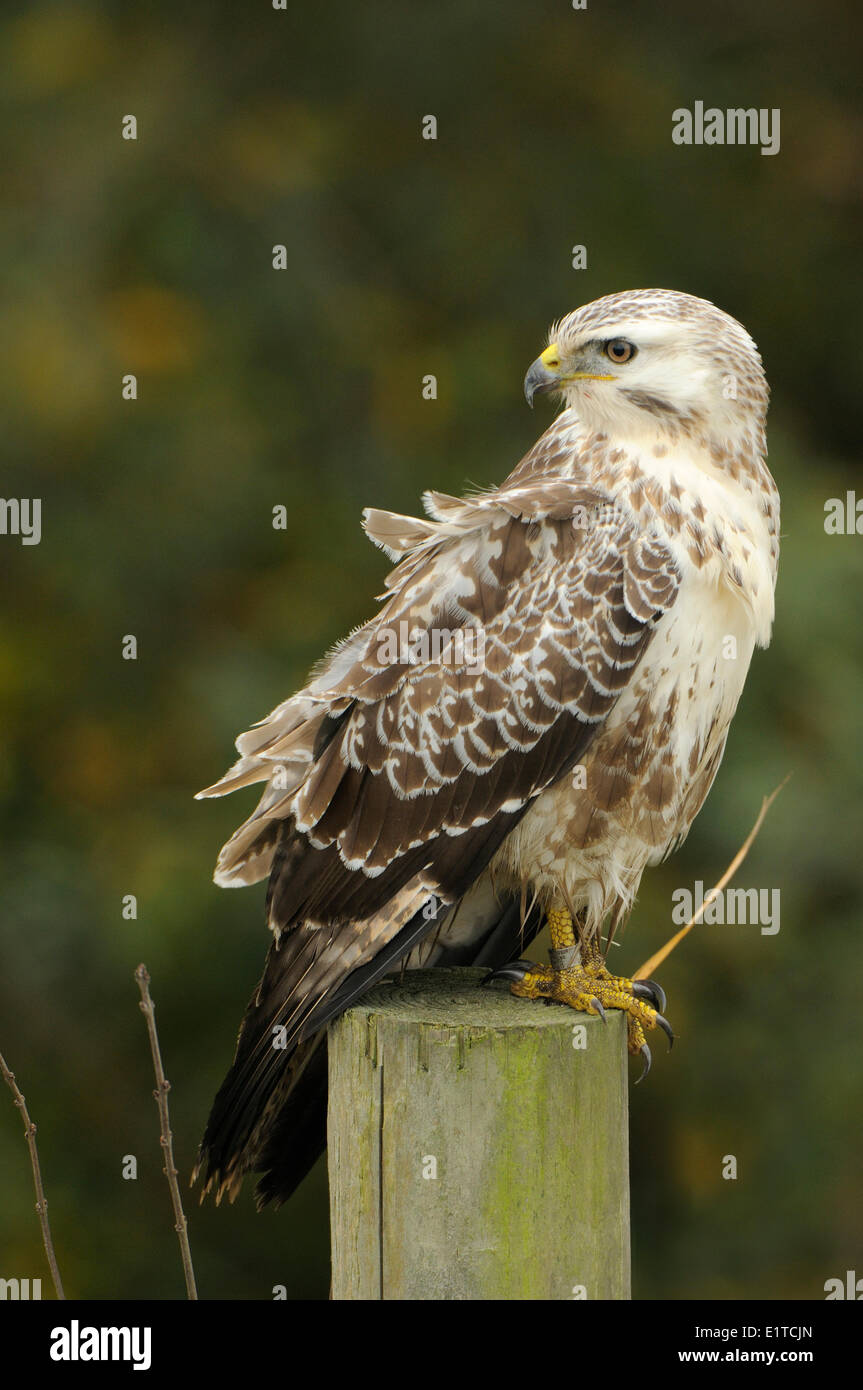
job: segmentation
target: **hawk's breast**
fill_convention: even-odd
[[[629,911],[645,866],[658,862],[682,840],[703,803],[720,764],[728,732],[766,616],[752,601],[752,585],[726,582],[726,564],[697,566],[683,558],[679,562],[684,576],[675,605],[660,620],[641,663],[589,747],[581,763],[540,796],[499,853],[499,866],[546,897],[564,892],[576,910],[587,909],[588,923],[597,929],[606,913]],[[739,570],[738,556],[730,562]]]

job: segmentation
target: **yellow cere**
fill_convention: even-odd
[[[557,370],[560,366],[560,357],[557,343],[552,343],[541,353],[539,359],[548,370]],[[585,372],[574,372],[559,376],[560,382],[572,381],[581,379],[598,380],[615,380],[614,375],[601,374]]]

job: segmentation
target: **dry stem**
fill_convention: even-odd
[[[183,1209],[174,1163],[167,1094],[171,1087],[164,1074],[155,1021],[155,1007],[149,992],[150,977],[145,965],[141,964],[134,973],[141,995],[140,1007],[146,1018],[157,1086],[154,1095],[159,1110],[161,1130],[160,1142],[165,1155],[165,1174],[168,1181],[174,1213],[188,1298],[194,1301],[198,1298],[188,1237],[187,1222]]]
[[[31,1119],[27,1110],[25,1099],[16,1082],[15,1077],[0,1053],[0,1070],[13,1095],[14,1102],[21,1112],[32,1166],[36,1196],[36,1210],[39,1216],[44,1246],[57,1298],[65,1301],[65,1296],[54,1250],[47,1213],[48,1204],[44,1192],[35,1136],[36,1132],[36,1125]]]

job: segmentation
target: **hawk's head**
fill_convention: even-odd
[[[539,391],[559,392],[589,428],[621,435],[695,433],[725,444],[737,442],[745,435],[761,440],[769,395],[757,348],[746,330],[735,320],[709,302],[684,293],[665,290],[637,290],[610,295],[573,311],[551,328],[549,345],[530,367],[525,379],[525,394],[530,404]]]

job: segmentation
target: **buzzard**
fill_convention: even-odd
[[[259,805],[221,850],[214,881],[229,888],[268,878],[267,915],[273,937],[263,975],[244,1016],[234,1062],[213,1104],[196,1170],[208,1191],[234,1196],[246,1171],[259,1171],[258,1205],[288,1198],[326,1144],[326,1024],[394,968],[485,964],[517,993],[599,1013],[610,1007],[627,1012],[630,1050],[651,1062],[644,1031],[667,1026],[660,987],[613,976],[604,965],[608,944],[632,908],[642,873],[681,844],[713,783],[755,646],[770,642],[778,555],[779,501],[765,458],[766,383],[756,346],[742,325],[707,301],[670,290],[639,290],[606,296],[563,317],[525,377],[525,393],[558,392],[565,407],[501,486],[463,498],[428,492],[424,520],[368,508],[364,529],[396,563],[377,615],[336,646],[302,689],[238,739],[239,760],[203,797],[265,783]],[[553,945],[548,966],[517,959],[547,920]]]

